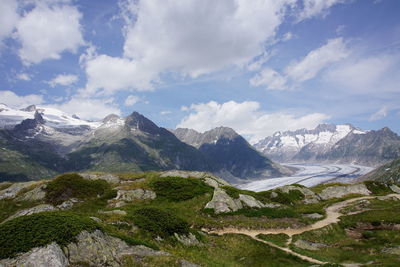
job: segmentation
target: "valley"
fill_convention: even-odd
[[[285,177],[279,177],[259,180],[237,185],[239,188],[254,191],[261,191],[273,189],[281,186],[293,184],[300,184],[309,187],[324,183],[334,183],[332,182],[349,183],[354,182],[357,177],[364,175],[374,169],[372,167],[348,164],[296,164],[285,164],[284,165],[297,168],[299,169],[294,175]]]

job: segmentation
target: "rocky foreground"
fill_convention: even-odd
[[[400,202],[398,196],[400,189],[397,185],[377,182],[365,182],[351,185],[339,184],[320,185],[312,188],[294,184],[263,192],[255,192],[237,189],[218,177],[202,172],[167,171],[126,174],[88,173],[73,173],[61,175],[55,179],[21,183],[0,183],[0,266],[224,266],[309,266],[313,264],[330,264],[362,266],[391,266],[400,260]]]

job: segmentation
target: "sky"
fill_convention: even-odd
[[[32,104],[54,107],[88,120],[99,120],[112,113],[125,116],[137,110],[160,126],[168,128],[183,127],[192,128],[201,132],[220,126],[231,127],[253,143],[276,132],[304,128],[311,129],[322,123],[350,123],[362,129],[378,129],[386,126],[400,134],[400,0],[251,0],[122,0],[118,1],[100,0],[0,0],[0,102],[15,108],[21,108]]]

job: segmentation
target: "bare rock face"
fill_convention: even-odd
[[[141,245],[137,246],[130,246],[123,241],[117,238],[109,236],[98,230],[97,230],[92,233],[85,231],[78,235],[76,243],[72,243],[65,247],[64,251],[71,263],[80,263],[84,262],[89,264],[91,266],[113,266],[117,267],[121,266],[123,256],[147,257],[148,256],[169,256],[169,253],[161,251],[156,251],[150,248]]]
[[[368,189],[365,184],[353,184],[355,185],[337,186],[333,186],[325,188],[319,195],[322,200],[326,200],[334,198],[340,198],[345,196],[349,194],[353,194],[370,195],[371,193]]]
[[[56,243],[52,243],[44,247],[34,248],[28,252],[25,253],[15,258],[2,260],[0,262],[0,267],[22,266],[25,267],[45,267],[49,266],[54,267],[65,267],[69,265],[69,262],[62,250]]]
[[[46,193],[44,190],[46,186],[45,185],[41,185],[25,193],[16,200],[23,201],[39,201],[44,199],[46,194]]]
[[[120,178],[114,175],[110,174],[101,174],[101,175],[89,173],[79,173],[83,178],[91,180],[104,180],[112,184],[116,184],[120,182]]]
[[[239,199],[235,200],[228,195],[223,189],[218,188],[214,190],[214,192],[213,197],[211,201],[207,203],[205,208],[212,209],[214,209],[215,214],[236,211],[243,208],[241,201]]]
[[[390,185],[389,188],[394,192],[400,194],[400,188],[396,185]]]
[[[156,194],[155,192],[151,190],[138,188],[139,189],[129,190],[118,190],[116,200],[120,200],[128,202],[135,200],[142,200],[151,199],[151,200],[156,198]]]
[[[190,233],[186,235],[178,235],[176,232],[174,235],[177,240],[181,243],[186,246],[197,246],[201,244],[197,239],[195,235],[191,233]]]
[[[243,194],[239,194],[239,200],[246,206],[250,208],[260,208],[264,207],[264,204],[258,200],[257,201],[254,197],[247,195]]]
[[[41,204],[34,207],[26,209],[19,211],[5,220],[4,219],[3,223],[10,220],[14,219],[18,217],[29,215],[42,212],[58,210],[57,208],[52,205],[48,204]]]
[[[0,191],[0,200],[5,199],[12,199],[16,197],[22,190],[30,187],[36,184],[38,182],[34,181],[29,182],[15,183],[9,187],[5,189]]]

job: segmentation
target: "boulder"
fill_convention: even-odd
[[[294,243],[295,246],[302,249],[309,250],[314,250],[312,251],[321,250],[319,249],[323,248],[327,247],[327,245],[322,243],[316,243],[300,239],[295,242]]]
[[[174,235],[177,240],[181,243],[186,246],[197,246],[201,244],[197,239],[195,235],[191,233],[190,233],[186,235],[178,235],[176,232]]]
[[[59,246],[55,243],[52,243],[44,247],[34,248],[28,252],[18,256],[18,257],[11,259],[0,260],[0,267],[20,266],[27,267],[45,267],[49,266],[54,267],[65,267],[69,265],[68,260]]]
[[[0,191],[0,200],[5,199],[12,199],[16,197],[23,189],[26,189],[36,184],[38,182],[34,181],[30,181],[32,182],[28,182],[16,183],[12,184],[12,185],[5,189]]]
[[[46,185],[41,185],[25,193],[16,200],[21,201],[39,201],[44,199],[46,194],[47,193],[43,190],[45,189]]]
[[[138,188],[139,189],[127,190],[118,190],[117,193],[117,198],[116,196],[115,200],[120,200],[129,202],[135,200],[143,200],[150,199],[152,200],[156,198],[156,194],[155,192],[151,190]]]
[[[156,251],[150,248],[141,245],[137,246],[130,246],[122,240],[114,237],[109,236],[98,230],[91,233],[84,231],[77,236],[77,240],[75,243],[71,243],[64,248],[64,252],[68,257],[70,263],[87,263],[91,266],[113,266],[117,267],[121,266],[123,256],[135,256],[139,257],[156,256],[169,256],[169,253],[161,251]]]
[[[389,188],[394,192],[400,194],[400,188],[396,185],[390,185]]]
[[[266,206],[261,202],[258,200],[257,200],[252,196],[247,195],[243,194],[239,194],[239,200],[246,206],[250,208],[261,208]]]
[[[370,195],[371,193],[368,189],[365,184],[352,184],[354,185],[338,186],[333,186],[325,188],[319,195],[322,200],[326,200],[334,198],[340,198],[345,196],[349,194],[353,194]]]
[[[74,198],[72,198],[70,199],[65,201],[56,207],[62,210],[67,210],[72,208],[74,204],[75,203],[79,202],[78,199]]]
[[[183,259],[182,258],[179,262],[181,267],[200,267],[199,265],[192,263]]]
[[[18,217],[29,215],[42,212],[58,210],[57,208],[52,205],[48,204],[41,204],[34,207],[18,211],[16,213],[5,220],[4,219],[3,223],[10,220],[14,219]]]
[[[318,213],[312,213],[310,214],[303,214],[302,216],[307,218],[316,219],[320,219],[324,217],[324,216]]]
[[[218,188],[214,190],[214,192],[213,197],[211,201],[206,204],[205,208],[212,209],[214,209],[215,214],[236,211],[243,208],[241,201],[239,199],[235,200],[230,197],[223,189],[219,188]]]
[[[383,249],[382,252],[389,254],[398,255],[400,255],[400,246],[395,246],[397,247],[391,247]]]

